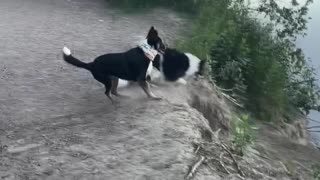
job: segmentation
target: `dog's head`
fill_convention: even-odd
[[[162,39],[159,37],[158,32],[153,26],[150,29],[146,38],[147,38],[147,43],[155,49],[161,53],[163,53],[164,52],[166,48],[165,44],[164,44]]]
[[[185,53],[185,54],[187,57],[189,62],[189,66],[186,75],[189,76],[195,76],[193,77],[205,76],[207,72],[207,62],[205,60],[201,60],[196,56],[190,53]]]

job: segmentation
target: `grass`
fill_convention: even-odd
[[[316,180],[320,180],[320,164],[316,164],[312,166],[312,170],[314,179]]]
[[[234,118],[232,122],[232,139],[233,149],[235,153],[241,156],[243,156],[249,146],[253,144],[255,137],[255,129],[253,125],[252,124],[252,120],[251,120],[249,115],[243,114],[238,118]]]

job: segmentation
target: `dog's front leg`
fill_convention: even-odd
[[[152,82],[151,76],[149,75],[148,74],[147,79],[146,77],[148,84],[149,82],[150,87],[152,87],[157,88],[158,86]]]
[[[139,81],[139,84],[147,95],[148,97],[156,100],[161,100],[161,98],[156,96],[151,92],[149,83],[147,81],[143,80],[144,81]]]

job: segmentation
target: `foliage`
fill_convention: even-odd
[[[306,29],[307,21],[306,16],[308,12],[308,6],[314,1],[312,0],[305,0],[304,4],[300,5],[297,0],[291,0],[291,1],[290,5],[285,6],[283,5],[279,5],[281,1],[273,0],[260,0],[258,7],[254,10],[265,15],[270,18],[271,22],[276,25],[281,25],[276,28],[277,35],[282,38],[296,38],[298,34],[301,35],[305,34],[304,31]]]
[[[253,143],[255,137],[254,134],[254,129],[252,125],[251,124],[249,115],[241,115],[240,118],[237,118],[233,120],[232,129],[232,140],[233,148],[236,154],[241,155],[241,156],[245,153],[246,149],[249,145]]]
[[[306,19],[305,15],[309,1],[298,10],[290,10],[290,14],[282,12],[290,9],[282,8],[278,5],[274,5],[275,1],[260,4],[260,12],[264,12],[272,21],[263,25],[258,19],[252,17],[252,9],[239,0],[231,6],[229,2],[224,1],[214,7],[209,3],[201,11],[193,32],[191,40],[182,42],[181,49],[190,51],[201,57],[209,60],[212,74],[218,85],[228,89],[233,89],[233,95],[244,97],[246,106],[250,111],[255,113],[258,118],[266,120],[278,120],[283,117],[287,117],[292,114],[291,110],[302,109],[307,113],[312,109],[319,110],[319,99],[320,95],[316,77],[315,71],[309,64],[304,56],[302,51],[295,46],[293,37],[303,33],[306,28]],[[278,27],[279,23],[283,26]],[[271,7],[275,8],[271,11]]]
[[[213,75],[219,84],[225,88],[234,89],[234,93],[240,94],[248,99],[247,103],[247,107],[254,112],[258,112],[258,117],[265,119],[274,119],[273,115],[281,114],[286,98],[283,89],[286,82],[286,72],[283,65],[279,61],[280,52],[279,45],[270,34],[272,29],[270,26],[262,26],[255,20],[251,19],[246,16],[241,17],[233,17],[232,23],[228,23],[227,27],[212,47],[210,52],[212,60],[211,67],[214,73]]]
[[[315,180],[320,180],[320,164],[317,164],[312,166],[313,176]]]

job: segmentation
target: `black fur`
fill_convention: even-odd
[[[72,55],[68,56],[64,54],[64,60],[69,63],[75,66],[89,70],[93,75],[95,79],[104,84],[106,81],[111,80],[112,76],[130,81],[142,81],[146,79],[146,73],[150,60],[145,56],[143,52],[140,48],[137,47],[123,53],[113,53],[102,55],[96,58],[93,62],[87,63],[82,62],[74,57]]]
[[[204,75],[205,67],[206,64],[205,61],[202,60],[199,65],[199,71],[198,69],[197,75],[203,76]]]
[[[144,54],[144,52],[138,47],[137,47],[123,53],[111,53],[99,56],[93,62],[87,63],[82,62],[71,55],[63,55],[65,61],[75,66],[89,70],[92,74],[96,80],[105,85],[106,90],[105,92],[108,97],[112,100],[111,93],[118,95],[116,90],[118,83],[118,78],[130,81],[138,81],[149,97],[157,98],[151,93],[148,85],[146,81],[146,74],[150,61]],[[162,41],[154,27],[151,27],[147,36],[147,40],[148,44],[157,49],[164,51],[165,46],[163,45]]]

